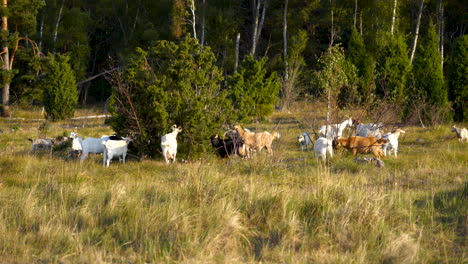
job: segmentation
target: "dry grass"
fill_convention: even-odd
[[[301,152],[296,140],[299,133],[311,129],[307,123],[318,122],[315,117],[324,114],[311,106],[303,105],[294,113],[275,113],[268,122],[246,126],[255,129],[278,130],[282,136],[274,145],[274,157],[259,153],[251,160],[234,159],[222,160],[209,154],[198,160],[166,166],[162,160],[129,161],[126,165],[115,163],[104,169],[100,156],[92,156],[82,164],[78,161],[64,158],[62,153],[30,153],[30,142],[25,139],[35,132],[53,137],[74,130],[86,136],[99,136],[113,131],[96,121],[89,127],[62,127],[69,124],[50,124],[40,130],[36,124],[15,123],[14,131],[11,123],[0,123],[0,175],[0,259],[6,263],[292,263],[462,263],[467,260],[466,249],[468,178],[466,171],[468,158],[467,147],[454,139],[449,125],[431,129],[405,127],[406,134],[400,138],[400,155],[386,160],[386,168],[379,169],[370,165],[353,163],[350,154],[341,152],[327,163],[316,162],[312,152]]]

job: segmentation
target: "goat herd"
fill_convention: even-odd
[[[382,134],[380,129],[384,124],[363,124],[358,119],[349,118],[340,123],[320,127],[318,138],[313,145],[315,157],[322,160],[333,156],[333,150],[343,147],[355,155],[360,154],[373,154],[374,158],[357,158],[353,161],[371,163],[383,168],[384,164],[380,159],[392,153],[396,158],[398,151],[398,137],[406,131],[397,129],[390,133]],[[233,129],[226,132],[224,138],[215,135],[211,137],[211,143],[217,153],[223,158],[238,155],[242,157],[251,158],[254,152],[267,148],[268,154],[273,155],[272,144],[274,139],[280,138],[280,134],[276,132],[253,132],[243,128],[239,125],[235,125]],[[103,153],[103,166],[108,167],[112,158],[117,158],[124,163],[127,155],[128,145],[131,141],[130,137],[108,136],[103,136],[99,138],[88,137],[85,139],[71,131],[72,147],[73,152],[81,152],[81,161],[85,160],[89,153]],[[177,135],[183,128],[172,125],[172,132],[161,137],[161,149],[166,163],[176,162],[177,148]],[[58,137],[55,142],[49,138],[28,139],[32,142],[32,150],[51,149],[53,145],[61,144],[69,139],[65,137]],[[305,132],[297,137],[302,150],[309,150],[312,144],[312,139],[309,133]],[[453,126],[451,131],[456,133],[460,142],[468,141],[468,132],[466,128],[460,128]],[[351,136],[347,138],[342,137],[344,129],[348,127],[354,127],[356,136]]]

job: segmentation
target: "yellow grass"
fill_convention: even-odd
[[[38,134],[53,137],[75,131],[87,137],[113,133],[100,119],[74,127],[50,123],[40,129],[41,123],[0,123],[0,212],[0,262],[15,263],[317,263],[466,263],[466,239],[468,203],[467,145],[459,144],[450,131],[450,125],[433,128],[405,127],[406,134],[400,138],[400,153],[398,158],[386,158],[385,169],[351,162],[354,157],[342,151],[327,163],[317,162],[312,152],[301,152],[296,140],[299,133],[312,130],[308,123],[322,124],[323,111],[317,111],[315,106],[303,105],[287,113],[275,113],[263,124],[246,124],[248,128],[279,131],[282,136],[273,146],[273,158],[258,152],[252,160],[233,159],[221,160],[212,154],[207,154],[197,160],[167,166],[162,159],[138,161],[131,160],[124,164],[113,161],[109,168],[102,168],[102,156],[95,155],[83,162],[65,157],[65,152],[47,152],[31,153],[28,138]]]

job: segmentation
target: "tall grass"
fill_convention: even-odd
[[[449,126],[425,130],[414,127],[405,128],[407,134],[400,139],[400,153],[398,158],[387,158],[385,168],[380,169],[369,165],[352,163],[352,156],[345,152],[339,153],[327,163],[316,162],[312,152],[301,152],[295,138],[304,128],[293,122],[276,123],[281,118],[293,119],[294,114],[277,114],[272,122],[253,126],[261,129],[278,130],[283,136],[274,144],[274,157],[258,152],[252,160],[233,159],[221,160],[210,153],[200,159],[168,166],[161,160],[130,161],[125,164],[113,162],[109,168],[102,168],[101,156],[92,156],[83,163],[63,157],[63,153],[31,153],[29,143],[26,139],[35,128],[26,127],[13,131],[7,129],[10,124],[1,124],[4,133],[0,135],[0,259],[7,263],[291,263],[463,263],[467,260],[466,239],[468,203],[467,148],[453,139]],[[83,135],[96,136],[113,132],[106,127],[94,128],[77,128]],[[52,137],[69,131],[53,124],[46,134]]]

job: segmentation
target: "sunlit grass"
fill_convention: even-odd
[[[463,263],[466,259],[466,238],[468,178],[466,171],[468,160],[467,146],[458,143],[448,125],[429,129],[405,127],[406,134],[401,137],[399,158],[385,158],[385,169],[352,162],[353,156],[345,152],[337,153],[327,164],[315,160],[313,152],[301,152],[296,140],[299,133],[310,128],[295,119],[300,113],[276,113],[264,123],[253,124],[246,127],[279,131],[282,136],[274,145],[274,157],[258,152],[251,161],[238,158],[223,161],[210,153],[190,162],[166,165],[162,159],[137,161],[131,160],[123,165],[114,160],[108,168],[102,168],[102,156],[92,154],[85,162],[64,157],[62,152],[32,152],[28,138],[40,134],[53,137],[75,131],[87,137],[113,133],[111,129],[96,121],[91,126],[64,127],[65,123],[52,123],[45,128],[19,122],[13,131],[10,123],[0,123],[0,179],[0,258],[7,263],[57,262],[62,263],[250,263],[254,262],[273,263]]]

